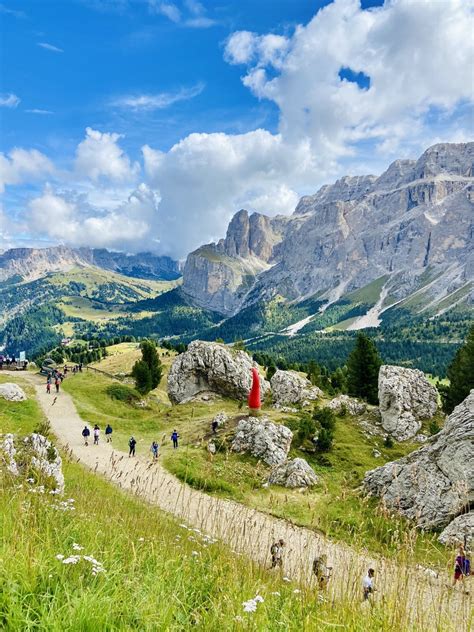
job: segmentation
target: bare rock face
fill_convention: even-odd
[[[171,401],[176,404],[190,401],[203,393],[212,393],[237,399],[245,399],[251,387],[251,370],[255,365],[250,357],[244,351],[236,351],[221,344],[201,341],[194,341],[189,346],[187,351],[177,356],[172,365],[168,377],[168,394]],[[261,384],[262,397],[269,390],[268,382],[262,379]]]
[[[355,398],[350,397],[344,394],[341,394],[335,398],[330,401],[326,406],[335,412],[335,413],[339,413],[345,408],[350,415],[357,415],[361,414],[365,412],[367,407],[365,403],[361,402]]]
[[[445,527],[467,507],[474,503],[474,478],[471,474],[474,470],[474,389],[461,404],[457,406],[448,418],[443,429],[420,448],[407,456],[368,472],[365,477],[363,483],[369,494],[381,497],[388,507],[415,521],[417,525],[426,528]]]
[[[296,458],[285,463],[278,465],[272,469],[268,482],[270,484],[284,486],[290,488],[299,488],[312,486],[316,484],[318,479],[314,471],[305,459],[300,458]]]
[[[5,383],[0,385],[0,397],[8,401],[18,402],[27,400],[27,396],[21,387],[14,383]]]
[[[456,518],[443,530],[438,539],[438,541],[447,546],[455,546],[459,544],[463,544],[470,549],[474,544],[474,511],[469,512],[469,513],[461,515]]]
[[[429,382],[421,371],[397,366],[385,365],[380,368],[378,385],[379,405],[383,428],[397,440],[401,441],[409,439],[415,436],[421,427],[423,419],[429,419],[436,413],[438,396],[437,391]]]
[[[42,435],[35,433],[21,439],[10,433],[3,437],[3,440],[0,444],[0,463],[3,461],[8,471],[15,476],[26,475],[35,477],[27,479],[34,483],[43,481],[49,482],[51,487],[59,493],[64,492],[64,478],[62,470],[62,460],[57,450],[47,438]]]
[[[234,452],[241,453],[248,453],[255,457],[259,458],[269,465],[278,465],[285,462],[290,448],[293,435],[290,429],[285,426],[275,424],[266,417],[259,418],[251,417],[247,417],[239,422],[231,447]]]
[[[306,402],[316,400],[322,395],[322,391],[318,387],[312,386],[311,382],[306,378],[294,371],[277,370],[272,377],[270,382],[272,391],[274,405],[277,407],[295,404],[303,404]]]

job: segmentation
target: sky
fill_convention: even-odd
[[[415,158],[436,142],[463,142],[474,139],[474,0],[242,0],[0,0],[0,248],[57,245],[102,247],[129,252],[151,251],[181,259],[194,248],[222,237],[233,214],[241,208],[273,215],[293,212],[299,198],[346,174],[381,173],[395,158]]]

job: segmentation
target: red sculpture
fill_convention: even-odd
[[[252,368],[252,386],[248,398],[248,405],[250,409],[254,410],[258,410],[261,408],[260,387],[260,377],[256,368]]]

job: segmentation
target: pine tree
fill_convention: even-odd
[[[158,354],[155,342],[150,340],[144,340],[140,345],[142,356],[142,361],[145,362],[150,372],[151,378],[151,390],[156,388],[159,384],[161,380],[163,371],[162,365]]]
[[[382,362],[376,347],[372,339],[362,333],[359,333],[353,350],[350,354],[347,361],[347,386],[349,394],[365,400],[370,404],[378,405],[378,374]]]
[[[149,393],[152,389],[152,378],[150,370],[147,364],[144,360],[138,360],[134,365],[132,371],[132,375],[135,379],[136,388],[141,394],[145,395]]]
[[[447,371],[447,376],[450,381],[449,386],[443,389],[441,393],[443,401],[443,408],[448,414],[469,395],[470,390],[474,388],[474,327],[472,327],[468,335],[465,345],[458,350],[454,358]]]

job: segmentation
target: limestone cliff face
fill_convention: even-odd
[[[184,272],[184,290],[199,305],[229,315],[261,299],[281,295],[290,300],[298,300],[315,294],[330,302],[383,276],[387,278],[385,290],[393,301],[400,300],[423,287],[425,304],[441,305],[458,291],[462,300],[471,300],[474,259],[472,246],[474,206],[474,143],[434,145],[417,160],[397,160],[380,176],[343,177],[334,184],[322,187],[315,195],[302,197],[292,217],[274,219],[240,210],[231,222],[225,239],[196,251],[189,256]]]

